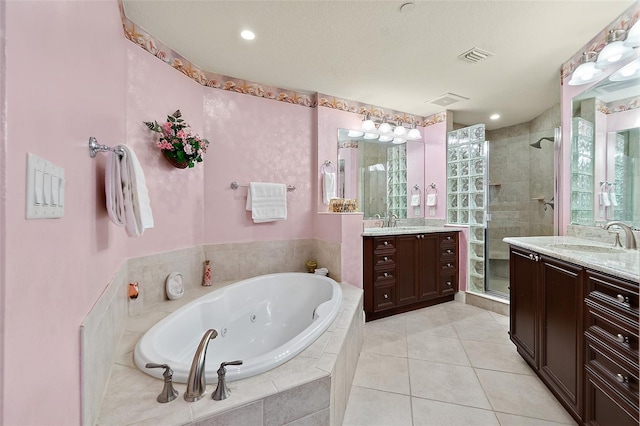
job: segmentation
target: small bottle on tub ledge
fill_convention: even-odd
[[[211,267],[210,262],[209,260],[205,260],[204,265],[204,273],[202,285],[205,286],[210,286],[212,285],[211,278]]]

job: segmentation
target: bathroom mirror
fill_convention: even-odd
[[[640,124],[640,79],[613,81],[608,77],[572,99],[571,156],[571,224],[591,226],[610,220],[621,220],[635,227],[640,227],[640,142],[638,125]],[[602,192],[607,194],[603,200]]]
[[[354,198],[358,200],[358,210],[364,213],[364,219],[383,218],[393,214],[401,220],[410,216],[415,217],[413,211],[408,214],[407,200],[411,192],[407,184],[407,153],[415,152],[415,148],[423,147],[422,141],[409,141],[402,144],[366,139],[359,132],[346,129],[338,129],[338,149],[337,194],[339,198]],[[424,180],[422,176],[420,183]]]

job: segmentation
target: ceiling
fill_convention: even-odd
[[[491,1],[413,1],[413,5],[400,10],[405,1],[326,0],[268,1],[122,0],[127,17],[165,44],[204,70],[285,89],[316,92],[421,116],[426,116],[448,109],[453,111],[455,122],[467,125],[485,122],[489,130],[529,121],[560,101],[560,67],[634,2],[630,1],[525,1],[513,0]],[[494,55],[478,63],[470,63],[459,58],[460,54],[476,46]],[[429,102],[450,92],[468,99],[444,107]],[[257,35],[253,41],[243,40],[239,34],[242,29],[250,29]],[[502,118],[492,121],[488,116],[498,112]]]

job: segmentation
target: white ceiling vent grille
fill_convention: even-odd
[[[482,61],[490,57],[494,56],[494,54],[476,47],[474,47],[458,56],[459,58],[471,63],[477,63]]]
[[[457,102],[469,100],[468,98],[458,95],[451,93],[447,93],[439,97],[425,102],[445,107]]]

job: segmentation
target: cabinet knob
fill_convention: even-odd
[[[389,298],[388,294],[384,294],[383,297],[384,299],[388,299]]]
[[[531,253],[530,252],[529,257],[532,261],[534,259],[534,255]]]
[[[619,294],[616,297],[617,301],[621,303],[629,303],[629,298],[624,296],[625,295]]]
[[[452,282],[451,281],[447,281],[446,284],[449,288],[450,287],[452,286]]]
[[[451,254],[454,252],[452,250],[448,249],[447,252],[447,254]]]
[[[386,255],[383,259],[385,262],[388,261],[388,257]]]
[[[386,245],[384,246],[388,245],[388,241],[384,241],[383,244],[384,245]]]
[[[451,236],[447,236],[446,238],[447,240],[451,240],[453,238]]]
[[[617,334],[616,339],[619,343],[628,343],[628,338],[621,334]]]
[[[616,376],[616,380],[620,383],[627,383],[629,382],[628,377],[625,376],[621,374],[617,374]]]
[[[388,277],[388,273],[386,272],[384,273],[383,274],[384,277]]]
[[[420,235],[416,235],[416,237],[415,235],[416,239],[420,239]]]

